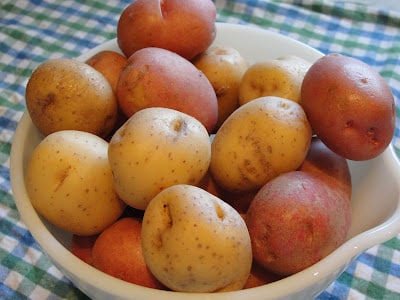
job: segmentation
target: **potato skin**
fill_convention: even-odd
[[[120,75],[125,66],[127,62],[127,58],[119,53],[112,51],[108,50],[104,50],[99,52],[88,59],[86,63],[94,68],[98,71],[103,74],[103,75],[109,82],[115,94]]]
[[[250,205],[247,215],[246,223],[251,237],[254,260],[267,269],[278,274],[290,275],[305,269],[328,255],[345,241],[351,222],[351,205],[348,198],[312,174],[300,171],[294,171],[282,174],[270,181],[260,189]]]
[[[113,181],[118,194],[128,205],[141,210],[145,209],[152,198],[159,192],[169,186],[180,183],[197,184],[208,170],[211,157],[211,146],[207,131],[199,121],[188,115],[172,109],[157,107],[141,110],[133,115],[126,123],[117,130],[110,140],[108,155],[113,174]]]
[[[187,59],[191,59],[207,49],[214,40],[216,35],[215,21],[216,17],[216,8],[213,2],[209,0],[186,0],[184,6],[180,0],[137,0],[125,8],[120,17],[117,27],[117,41],[120,48],[127,57],[131,56],[135,52],[143,48],[150,47],[157,47],[170,50],[178,54]]]
[[[151,288],[164,289],[148,268],[144,260],[141,244],[141,232],[142,224],[140,219],[127,217],[118,220],[101,232],[95,242],[92,250],[93,264],[94,267],[110,275],[128,282]]]
[[[293,101],[277,97],[263,97],[254,100],[240,107],[225,121],[216,134],[212,142],[212,152],[210,168],[211,173],[217,184],[231,192],[241,192],[255,190],[261,187],[268,181],[282,173],[297,169],[303,161],[308,151],[311,139],[311,129],[305,114],[300,105]]]
[[[391,141],[394,133],[395,123],[395,107],[393,95],[389,87],[379,73],[363,62],[351,57],[333,53],[321,58],[309,69],[303,81],[302,88],[302,105],[314,131],[331,150],[348,159],[355,160],[364,160],[371,159],[382,153]]]
[[[126,205],[118,197],[113,186],[112,174],[107,155],[108,143],[96,136],[87,132],[71,130],[63,130],[51,134],[44,138],[35,149],[28,163],[25,179],[25,183],[29,197],[34,208],[51,223],[67,231],[77,235],[86,236],[97,234],[118,219]]]
[[[118,104],[111,86],[107,79],[99,72],[87,64],[72,59],[64,58],[59,59],[51,59],[39,65],[32,74],[27,84],[26,91],[26,101],[27,109],[31,117],[32,121],[42,134],[47,135],[53,132],[61,130],[79,130],[89,132],[97,135],[101,137],[106,138],[113,129],[117,119]]]
[[[239,105],[238,97],[239,87],[243,75],[248,67],[248,61],[240,54],[238,50],[228,46],[216,45],[211,47],[193,60],[192,63],[203,72],[210,82],[217,96],[218,104],[218,120],[214,132],[218,129],[225,120]]]
[[[151,201],[144,214],[142,228],[142,241],[143,253],[146,262],[153,274],[165,285],[175,291],[192,292],[210,292],[238,290],[244,286],[250,273],[252,258],[249,234],[244,221],[238,212],[223,201],[202,189],[189,185],[174,185],[162,191]]]
[[[313,137],[311,143],[307,156],[298,170],[308,173],[311,173],[323,180],[326,184],[330,185],[338,190],[338,192],[343,193],[345,198],[351,199],[352,191],[352,184],[351,175],[348,163],[346,159],[331,150],[317,137]]]
[[[216,96],[211,84],[204,74],[188,61],[175,53],[161,48],[149,47],[138,51],[128,58],[128,64],[122,72],[117,88],[117,96],[121,109],[127,117],[142,109],[152,107],[165,107],[177,110],[183,112],[196,118],[207,128],[208,132],[212,132],[217,121],[218,115],[218,105]]]
[[[303,79],[311,64],[311,63],[297,56],[285,56],[269,60],[255,63],[249,67],[243,76],[239,88],[239,104],[242,105],[254,99],[265,96],[275,96],[285,98],[301,104],[301,87]]]

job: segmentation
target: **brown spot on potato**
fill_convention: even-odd
[[[64,169],[60,174],[58,177],[58,183],[54,189],[54,193],[55,192],[61,187],[68,176],[72,168],[72,166],[70,165]]]
[[[41,106],[42,112],[42,113],[48,109],[48,107],[54,105],[56,101],[56,97],[54,93],[48,93],[44,99],[43,100],[43,105]]]

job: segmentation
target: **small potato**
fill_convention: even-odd
[[[108,143],[96,136],[87,132],[71,130],[63,130],[51,134],[44,138],[35,149],[28,163],[25,180],[26,188],[33,207],[47,220],[60,228],[77,235],[86,236],[97,234],[114,222],[122,213],[126,205],[118,197],[113,186],[112,174],[107,155]]]
[[[303,161],[308,151],[311,139],[311,128],[303,110],[298,103],[280,97],[263,97],[254,100],[240,107],[225,121],[216,134],[212,143],[212,154],[210,168],[211,173],[216,183],[231,192],[244,192],[258,189],[268,181],[282,173],[297,169]]]
[[[311,65],[311,63],[297,56],[287,56],[263,62],[259,62],[251,65],[243,76],[239,89],[239,104],[242,105],[254,99],[264,96],[276,96],[288,99],[301,104],[301,85],[305,74]]]
[[[137,0],[130,3],[122,12],[118,21],[117,28],[117,41],[120,48],[124,54],[128,57],[140,49],[148,47],[157,47],[167,49],[174,52],[187,59],[191,59],[200,53],[206,50],[214,40],[216,36],[216,5],[210,0],[186,0],[183,2],[180,0]]]
[[[313,174],[300,171],[294,171],[282,174],[270,181],[260,189],[249,207],[246,221],[251,239],[254,260],[267,269],[277,274],[290,275],[305,269],[328,255],[345,241],[351,222],[351,204],[348,198],[330,186]]]
[[[106,78],[99,72],[92,67],[84,63],[71,59],[62,58],[49,60],[41,64],[33,73],[29,79],[26,89],[26,102],[27,108],[33,123],[43,135],[47,135],[56,131],[63,130],[79,130],[89,132],[104,138],[113,130],[117,119],[118,105],[112,88]]]
[[[119,53],[113,51],[105,50],[96,54],[88,59],[86,63],[94,68],[98,71],[103,74],[103,75],[109,82],[115,94],[120,75],[125,66],[127,62],[127,58]]]
[[[117,94],[118,102],[123,113],[128,117],[142,109],[152,107],[164,107],[177,110],[187,114],[199,120],[211,134],[215,126],[218,116],[218,105],[217,98],[211,84],[205,75],[190,62],[182,57],[175,53],[164,49],[152,47],[148,47],[137,51],[128,58],[128,63],[121,74],[117,89]]]
[[[192,61],[194,65],[204,73],[212,85],[217,96],[218,104],[218,119],[215,132],[229,115],[239,106],[238,97],[239,84],[245,71],[247,70],[248,64],[245,58],[235,49],[231,47],[219,45],[212,46],[198,57]]]
[[[312,65],[304,78],[301,91],[302,95],[302,104],[313,130],[319,137],[331,150],[347,159],[360,161],[372,159],[382,153],[391,142],[395,131],[396,115],[395,101],[390,87],[379,73],[367,64],[357,59],[336,53],[332,53],[321,58]]]
[[[92,256],[93,266],[98,269],[112,276],[128,282],[147,287],[161,289],[165,289],[149,270],[144,260],[141,244],[141,232],[142,224],[140,219],[134,218],[126,217],[118,220],[113,224],[105,229],[98,237],[93,245]]]
[[[203,177],[208,170],[211,157],[211,147],[209,137],[206,129],[199,121],[188,115],[173,109],[157,107],[144,109],[136,113],[112,136],[109,146],[109,159],[113,173],[114,184],[118,194],[128,205],[141,210],[145,209],[149,201],[159,192],[165,188],[178,183],[184,183],[196,185]]]
[[[244,221],[238,212],[225,202],[200,188],[188,185],[174,185],[159,193],[149,204],[144,215],[142,227],[142,244],[145,260],[152,273],[165,285],[174,291],[189,292],[217,292],[239,290],[244,286],[250,273],[252,258],[250,237]]]

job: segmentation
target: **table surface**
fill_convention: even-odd
[[[44,0],[2,0],[0,6],[0,190],[0,299],[87,299],[85,295],[76,288],[45,256],[30,234],[19,215],[11,192],[9,172],[9,156],[14,132],[25,108],[24,96],[26,83],[33,70],[42,62],[51,58],[64,57],[73,57],[116,36],[116,26],[120,13],[131,1],[99,0],[76,1]],[[391,87],[395,96],[398,110],[400,91],[400,11],[380,9],[378,0],[374,6],[345,2],[306,0],[267,1],[247,0],[227,1],[217,0],[218,21],[235,23],[250,24],[289,36],[318,49],[324,53],[337,52],[363,60],[379,71]],[[317,299],[400,299],[400,235],[364,252],[345,270],[343,274],[320,295]],[[399,128],[395,128],[394,148],[400,153]]]

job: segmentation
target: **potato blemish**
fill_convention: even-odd
[[[187,124],[185,120],[180,118],[181,119],[177,119],[173,120],[172,125],[173,125],[172,128],[177,132],[182,134],[186,134],[187,130]]]
[[[222,208],[216,203],[215,204],[215,210],[216,214],[220,220],[224,220],[225,216],[225,214]]]
[[[58,177],[57,185],[55,186],[54,191],[55,192],[61,187],[68,176],[72,168],[72,166],[70,165],[63,170],[62,171]]]

